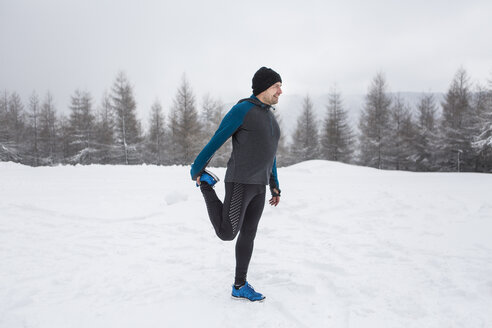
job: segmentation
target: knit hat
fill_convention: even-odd
[[[280,75],[273,70],[269,68],[265,67],[261,67],[254,75],[252,80],[252,84],[253,94],[256,96],[266,90],[273,85],[278,82],[282,82]]]

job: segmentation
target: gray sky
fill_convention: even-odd
[[[168,110],[184,73],[200,101],[205,92],[228,103],[251,94],[251,76],[261,66],[271,67],[281,74],[284,84],[284,94],[315,95],[326,93],[335,81],[343,94],[364,94],[377,71],[384,71],[391,91],[446,91],[453,76],[459,67],[463,66],[474,80],[484,83],[492,77],[492,43],[489,39],[492,31],[492,1],[313,1],[261,1],[253,0],[238,2],[221,0],[193,1],[141,0],[137,1],[109,0],[0,0],[0,89],[19,92],[25,102],[34,89],[43,97],[48,90],[53,93],[58,111],[67,112],[70,96],[77,88],[91,92],[97,107],[105,90],[109,90],[119,70],[124,70],[133,84],[141,119],[147,120],[150,105],[158,98]]]

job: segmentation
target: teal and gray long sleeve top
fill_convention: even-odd
[[[201,175],[216,151],[232,136],[233,149],[227,167],[225,182],[235,182],[249,184],[262,184],[279,189],[276,165],[276,154],[280,133],[280,128],[271,110],[274,107],[264,104],[253,95],[251,97],[241,100],[226,114],[214,135],[196,158],[191,167],[191,176],[193,181]]]

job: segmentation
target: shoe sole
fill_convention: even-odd
[[[265,296],[263,299],[257,300],[251,300],[247,298],[243,297],[239,297],[231,295],[231,298],[237,301],[243,301],[256,302],[260,303],[265,302],[263,301],[267,298]]]
[[[216,175],[209,171],[210,170],[205,169],[204,172],[208,174],[217,182],[221,181],[220,180]]]

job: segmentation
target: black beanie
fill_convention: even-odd
[[[282,82],[280,75],[273,70],[269,68],[265,67],[261,67],[254,75],[252,80],[252,84],[253,94],[256,96],[266,90],[273,85],[278,82]]]

